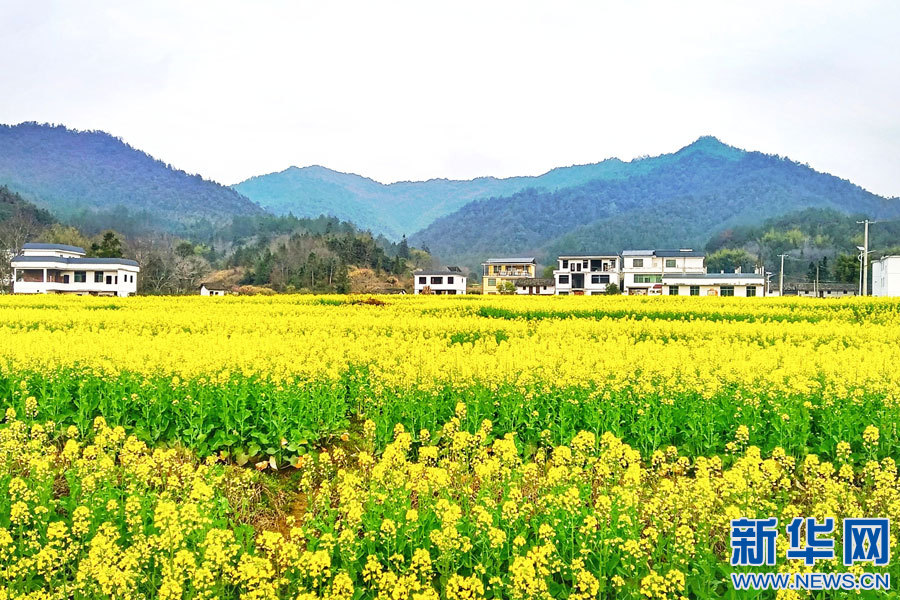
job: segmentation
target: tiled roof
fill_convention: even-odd
[[[765,276],[755,273],[697,273],[693,274],[689,273],[663,273],[663,278],[680,279],[705,279],[716,280],[739,279],[756,279],[763,281]]]
[[[38,263],[47,262],[60,263],[75,266],[106,265],[116,265],[139,266],[138,262],[134,260],[121,258],[68,258],[52,256],[26,256],[20,255],[13,258],[11,262],[16,263]]]
[[[70,252],[75,253],[85,254],[85,250],[83,248],[75,246],[62,244],[44,243],[23,243],[23,249],[28,250],[53,250]]]
[[[412,274],[415,276],[452,276],[464,278],[467,276],[460,271],[440,270],[423,270],[421,271],[416,271]]]
[[[515,287],[537,287],[544,286],[551,287],[555,286],[555,280],[546,278],[523,278],[515,280]]]

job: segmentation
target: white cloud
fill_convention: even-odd
[[[900,4],[893,2],[623,2],[324,2],[207,0],[106,1],[2,3],[0,122],[31,120],[63,123],[78,128],[106,130],[172,164],[227,183],[292,165],[320,164],[386,181],[446,177],[536,174],[561,165],[668,152],[706,133],[737,146],[788,155],[887,195],[899,195],[900,111],[895,110],[900,91]]]

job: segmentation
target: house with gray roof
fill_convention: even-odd
[[[138,275],[140,267],[137,261],[121,258],[103,258],[87,257],[84,248],[61,244],[37,243],[26,243],[19,254],[13,257],[11,261],[13,276],[13,294],[65,294],[127,297],[136,293]]]
[[[631,295],[660,295],[663,291],[663,277],[668,274],[701,274],[706,273],[705,260],[705,253],[689,248],[682,249],[626,250],[622,252],[621,279],[623,293]]]
[[[723,273],[667,273],[662,276],[662,294],[676,296],[715,296],[760,297],[766,295],[765,275],[761,272],[745,273],[741,272]]]

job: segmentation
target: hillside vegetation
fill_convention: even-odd
[[[26,123],[14,126],[0,125],[0,183],[60,218],[81,217],[90,222],[98,213],[108,220],[138,222],[148,228],[182,231],[199,222],[224,223],[235,215],[251,215],[263,212],[258,206],[232,189],[172,167],[104,132],[71,130],[65,127]]]
[[[299,168],[293,167],[281,172],[251,178],[233,187],[272,213],[311,217],[325,214],[351,221],[362,227],[396,238],[423,229],[439,218],[451,213],[473,201],[498,196],[508,196],[528,188],[555,191],[597,180],[617,180],[653,170],[666,161],[665,156],[630,164],[614,158],[599,163],[556,168],[542,175],[505,178],[482,177],[471,180],[435,179],[417,182],[399,182],[386,185],[358,175],[338,172],[319,166]],[[728,152],[740,152],[731,148]]]
[[[877,196],[851,183],[781,157],[733,149],[712,138],[704,138],[674,154],[630,163],[636,171],[631,177],[601,180],[550,192],[530,188],[512,195],[473,202],[411,237],[410,242],[424,246],[445,261],[473,266],[489,255],[534,254],[546,261],[562,253],[617,251],[628,248],[701,247],[717,232],[725,228],[759,223],[763,219],[810,207],[829,208],[843,214],[856,213],[879,217],[900,217],[900,201]]]

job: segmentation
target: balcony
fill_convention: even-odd
[[[524,270],[496,270],[492,272],[485,272],[484,275],[486,277],[533,277],[532,273]]]

